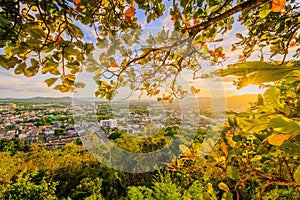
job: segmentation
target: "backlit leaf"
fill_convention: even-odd
[[[59,75],[62,73],[57,69],[59,68],[52,68],[49,72],[54,75]]]
[[[272,0],[271,10],[274,12],[279,12],[284,9],[286,4],[286,0]]]
[[[268,128],[270,120],[270,119],[261,118],[259,119],[242,119],[238,120],[238,123],[241,127],[244,132],[256,132],[256,133],[265,129]]]
[[[229,188],[224,182],[220,182],[218,185],[219,188],[224,191],[229,192],[230,189]]]
[[[227,173],[230,178],[234,180],[235,180],[239,179],[239,175],[237,169],[236,168],[232,166],[228,166],[227,169]]]
[[[221,144],[222,150],[226,157],[228,157],[228,152],[225,142],[221,142]]]
[[[24,73],[24,71],[26,68],[26,63],[24,62],[20,64],[16,67],[18,68],[15,68],[14,72],[16,73],[14,74],[20,74]]]
[[[50,87],[56,82],[58,78],[51,78],[47,79],[44,81],[47,85],[49,87]]]
[[[267,90],[266,91],[263,95],[266,103],[267,104],[274,108],[275,109],[279,110],[281,106],[280,100],[279,96],[280,98],[280,91],[279,89],[275,87],[272,87]]]
[[[110,66],[114,68],[118,68],[119,67],[116,61],[114,61],[110,63]]]
[[[126,21],[129,22],[131,19],[135,14],[135,8],[133,7],[129,7],[131,8],[128,8],[125,12]]]
[[[283,117],[275,117],[277,118],[273,118],[270,122],[270,125],[275,131],[283,133],[292,134],[296,135],[300,134],[300,125],[298,123],[291,119]]]
[[[229,65],[227,69],[223,69],[219,70],[215,73],[221,76],[226,76],[230,75],[241,76],[237,82],[236,84],[238,88],[239,89],[247,86],[250,84],[258,84],[280,80],[288,76],[295,68],[294,66],[278,65],[264,62],[254,61],[249,61],[251,62],[246,62],[238,63],[233,65]]]
[[[259,15],[262,19],[263,18],[267,17],[270,12],[271,12],[270,7],[270,3],[268,2],[267,1],[261,9],[259,13]]]
[[[285,141],[290,138],[290,135],[282,134],[278,134],[280,135],[272,135],[267,138],[267,140],[269,143],[269,144],[277,146],[279,146]]]
[[[191,86],[190,89],[192,93],[196,94],[200,92],[200,89],[198,89],[193,86]]]

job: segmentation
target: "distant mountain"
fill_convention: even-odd
[[[250,102],[255,102],[257,99],[257,94],[247,94],[243,95],[239,95],[229,96],[225,97],[226,101],[226,110],[239,111],[245,111],[246,109],[250,107]],[[200,109],[205,109],[203,110],[211,109],[212,100],[210,97],[201,97],[197,99],[200,107]],[[218,104],[218,101],[224,101],[224,98],[215,98],[217,99],[213,99]],[[222,102],[220,104],[222,106],[223,106]]]
[[[248,94],[244,95],[241,95],[228,97],[227,100],[227,110],[239,111],[243,111],[250,107],[250,102],[256,102],[257,100],[257,94]]]
[[[8,101],[13,102],[25,101],[27,102],[31,101],[29,102],[58,102],[56,101],[63,102],[71,102],[72,98],[70,97],[34,97],[30,98],[0,98],[0,101],[4,102]]]
[[[73,99],[70,97],[32,97],[34,98],[29,98],[26,100],[34,100],[35,101],[44,100],[48,101],[46,100],[63,100],[70,101]]]
[[[226,99],[226,110],[239,111],[243,111],[250,107],[250,102],[255,102],[257,98],[257,94],[246,94],[244,95],[238,95],[225,97]],[[39,102],[43,103],[50,102],[56,103],[54,102],[72,102],[72,97],[34,97],[32,98],[0,98],[0,102],[24,102],[22,101],[29,102]],[[185,98],[180,105],[181,106],[187,106],[190,108],[197,107],[197,105],[196,101],[198,101],[198,106],[199,106],[201,110],[210,110],[211,108],[212,100],[210,97],[200,97],[196,99],[194,98]],[[138,100],[134,101],[130,100],[133,102],[138,103],[158,103],[157,101],[153,100]],[[218,101],[221,101],[221,105],[223,106],[222,102],[225,98],[215,98],[217,99],[213,99],[218,105]],[[96,100],[91,98],[90,98],[87,100]],[[117,101],[116,101],[113,103],[121,103]]]

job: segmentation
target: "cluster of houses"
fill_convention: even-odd
[[[48,104],[42,105],[44,104],[31,105],[31,107],[19,106],[13,103],[10,103],[6,105],[0,105],[0,140],[5,138],[10,139],[17,137],[24,140],[26,145],[33,143],[44,143],[50,149],[61,147],[70,142],[80,138],[81,134],[76,131],[76,121],[70,122],[68,119],[79,117],[85,112],[84,108],[81,106],[74,107],[74,105],[66,106],[52,106]],[[162,108],[154,104],[151,106],[144,107],[136,110],[132,109],[131,110],[120,107],[113,109],[109,108],[108,115],[103,117],[102,120],[96,120],[99,127],[118,130],[131,134],[142,133],[148,130],[157,128],[159,129],[164,127],[177,125],[184,128],[195,128],[207,129],[212,120],[206,116],[200,115],[187,108],[183,108],[184,112],[181,110],[168,108]],[[72,109],[73,113],[69,114],[70,109]],[[86,117],[82,120],[88,120]],[[44,123],[41,123],[41,118]]]
[[[69,108],[52,108],[48,105],[34,105],[35,109],[27,109],[23,106],[18,106],[12,102],[7,105],[0,106],[0,139],[8,139],[19,138],[24,140],[25,145],[28,145],[32,143],[43,143],[50,149],[61,147],[70,142],[79,138],[77,132],[67,120],[62,121],[58,121],[60,117],[66,118],[68,117],[64,114],[59,115],[51,113],[64,113]],[[48,125],[46,122],[42,125],[37,123],[42,119],[52,120]]]
[[[143,112],[136,112],[133,110],[125,109],[121,109],[112,111],[113,118],[100,121],[100,127],[113,129],[117,129],[130,134],[139,133],[147,131],[147,128],[157,128],[159,129],[164,127],[177,125],[183,128],[194,128],[207,129],[209,125],[213,120],[203,115],[199,115],[191,110],[186,111],[174,110],[170,108],[162,109],[157,109],[156,106],[151,106]]]

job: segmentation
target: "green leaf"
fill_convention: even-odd
[[[34,48],[38,48],[42,47],[41,41],[37,39],[28,38],[26,41],[26,43],[28,46],[29,47]]]
[[[84,35],[81,29],[77,26],[73,24],[70,24],[69,28],[73,34],[80,38],[83,38],[84,36]],[[68,35],[73,35],[71,34],[70,34]]]
[[[36,38],[37,39],[41,39],[45,37],[45,35],[44,31],[36,27],[32,27],[28,29],[28,31],[32,37]]]
[[[33,66],[37,66],[38,65],[38,61],[35,59],[33,58],[31,59],[31,63]]]
[[[51,43],[45,46],[43,46],[43,49],[42,47],[41,52],[46,53],[51,52],[55,47],[55,43]]]
[[[222,199],[220,200],[233,200],[233,194],[230,192],[225,192],[224,194],[223,192]]]
[[[295,135],[299,135],[300,133],[300,125],[298,123],[291,119],[283,117],[275,117],[277,118],[273,118],[270,122],[270,125],[274,130],[278,132],[290,134]]]
[[[209,181],[209,177],[210,178],[212,174],[212,170],[210,168],[206,170],[203,176],[203,180],[207,181],[208,179]]]
[[[220,4],[219,4],[209,7],[206,9],[208,13],[212,13],[218,10],[220,6]]]
[[[243,40],[244,38],[242,34],[240,33],[236,33],[236,37]]]
[[[238,122],[244,132],[259,132],[267,128],[268,128],[270,120],[271,119],[260,118],[258,119],[242,119],[238,120]]]
[[[67,47],[64,49],[64,52],[67,56],[70,55],[78,56],[80,53],[81,52],[77,49],[76,49],[71,45]]]
[[[59,64],[59,63],[52,60],[48,60],[48,62],[44,65],[46,66],[43,66],[41,73],[44,74],[51,71],[56,70]],[[57,75],[59,74],[54,74]]]
[[[16,64],[22,62],[19,60],[15,57],[9,58],[10,59],[5,58],[5,56],[4,55],[0,55],[0,66],[1,66],[6,69],[14,68],[14,67]]]
[[[97,46],[98,48],[102,49],[103,48],[107,48],[108,44],[109,44],[107,40],[108,39],[103,38],[105,39],[99,40],[101,39],[98,39]]]
[[[300,164],[295,171],[293,175],[294,178],[296,182],[300,183]]]
[[[39,67],[38,65],[33,65],[29,67],[24,71],[24,75],[28,77],[31,77],[36,75],[38,71]],[[34,63],[36,62],[31,62]],[[33,58],[32,60],[34,60]]]
[[[47,85],[49,87],[50,87],[56,82],[58,78],[51,78],[47,79],[44,81]]]
[[[95,49],[93,44],[88,43],[88,44],[83,45],[86,47],[84,47],[86,55],[87,54],[89,54]]]
[[[275,87],[272,87],[267,90],[266,91],[263,96],[264,96],[264,97],[266,104],[275,109],[280,110],[281,106],[280,97],[280,93],[281,93],[280,89],[279,89]]]
[[[4,29],[2,30],[9,29],[11,26],[11,21],[2,17],[1,15],[0,18],[0,28]]]
[[[230,178],[234,180],[240,179],[239,178],[238,172],[236,168],[232,166],[228,166],[227,169],[227,173]]]
[[[286,77],[291,73],[291,69],[286,69],[283,68],[274,70],[269,70],[261,69],[263,70],[258,70],[255,72],[243,77],[239,79],[237,86],[238,86],[238,89],[248,86],[249,84],[253,84],[257,85],[263,83],[273,82],[279,80],[280,80]]]
[[[270,2],[266,2],[262,8],[260,9],[259,16],[262,18],[264,18],[268,16],[271,11],[270,6]]]
[[[4,49],[4,51],[7,56],[5,57],[10,58],[13,54],[12,53],[13,47],[11,46],[5,46]]]
[[[262,94],[258,94],[257,99],[257,105],[259,106],[264,105],[264,100]]]
[[[24,72],[26,68],[26,63],[24,62],[20,64],[19,64],[15,70],[14,71],[15,74],[20,74],[24,73]]]

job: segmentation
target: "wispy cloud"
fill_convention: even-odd
[[[167,30],[173,30],[174,29],[174,25],[172,19],[171,21],[171,16],[169,15],[166,16],[161,20],[162,24],[162,28],[163,27]]]
[[[13,75],[9,73],[3,72],[1,69],[0,84],[0,96],[3,97],[24,97],[45,96],[66,96],[70,94],[63,94],[57,91],[47,87],[47,86],[43,81],[38,78],[31,79],[26,77]]]

